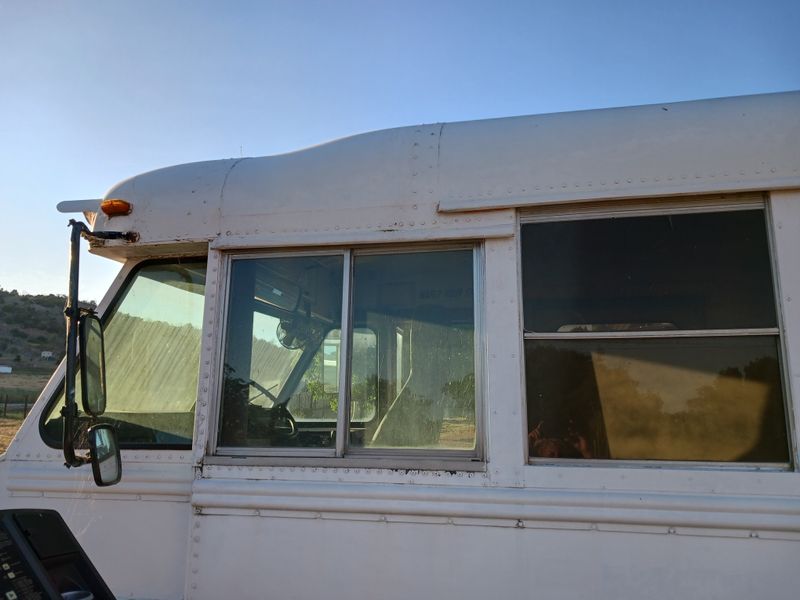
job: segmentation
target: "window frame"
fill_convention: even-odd
[[[527,399],[525,342],[529,340],[603,340],[626,339],[635,340],[761,336],[775,339],[777,352],[787,440],[788,462],[773,463],[713,461],[692,461],[641,459],[553,458],[531,456],[528,435],[523,442],[527,465],[538,466],[566,466],[590,468],[627,468],[634,467],[697,470],[707,469],[741,471],[794,471],[798,467],[793,463],[796,455],[795,425],[789,378],[789,364],[772,219],[769,200],[766,194],[747,194],[719,195],[676,199],[670,198],[640,199],[553,205],[520,211],[518,218],[518,285],[521,357],[521,367],[524,423],[527,423],[528,403]],[[776,318],[775,327],[761,328],[643,331],[575,332],[551,332],[541,333],[526,331],[522,276],[524,258],[522,250],[522,227],[529,224],[691,214],[705,214],[759,210],[763,213]]]
[[[308,247],[294,249],[226,251],[221,253],[218,291],[221,301],[216,312],[220,324],[215,346],[215,360],[210,407],[207,452],[203,462],[210,465],[291,466],[329,468],[398,468],[402,469],[478,471],[485,471],[484,366],[485,360],[483,302],[484,276],[483,243],[479,240],[359,246]],[[475,381],[475,448],[471,450],[395,448],[368,448],[350,447],[348,437],[352,355],[353,269],[356,256],[452,251],[470,250],[472,254],[473,350]],[[221,422],[223,371],[230,299],[232,264],[237,260],[339,255],[343,257],[341,336],[339,371],[339,397],[335,448],[326,448],[221,446],[219,430]]]

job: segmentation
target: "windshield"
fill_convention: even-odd
[[[206,266],[204,260],[183,260],[143,264],[128,281],[114,307],[104,316],[107,389],[108,404],[101,421],[113,423],[117,427],[120,445],[130,447],[146,446],[185,447],[191,445],[198,374]],[[55,447],[60,443],[62,423],[60,412],[64,402],[63,388],[57,400],[46,414],[43,425],[44,440]],[[80,398],[80,380],[75,395]],[[78,418],[87,418],[81,413]]]

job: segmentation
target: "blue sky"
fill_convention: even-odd
[[[65,293],[67,266],[67,217],[54,211],[59,200],[99,197],[118,180],[161,166],[199,160],[280,153],[359,132],[403,125],[684,100],[800,89],[800,0],[544,1],[302,1],[78,1],[0,0],[0,213],[6,230],[0,238],[0,287],[33,293]],[[91,256],[83,261],[82,298],[99,300],[119,266]]]

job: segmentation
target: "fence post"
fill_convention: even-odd
[[[28,406],[28,402],[29,398],[27,394],[24,397],[24,401],[23,420],[26,416],[27,418]]]
[[[8,395],[6,392],[4,396],[3,408],[2,415],[4,419],[7,415]]]

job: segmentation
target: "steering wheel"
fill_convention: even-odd
[[[297,436],[298,430],[296,421],[284,403],[276,404],[270,410],[269,422],[267,427],[269,432],[274,434],[284,439],[292,439]]]
[[[252,397],[253,398],[248,398],[248,402],[252,402],[256,399],[261,395],[265,396],[269,399],[276,405],[278,404],[278,400],[276,396],[267,388],[263,386],[254,380],[250,379],[247,384],[257,389],[259,393]]]
[[[287,401],[279,402],[278,397],[267,388],[263,386],[254,380],[250,379],[247,384],[255,388],[260,392],[248,400],[251,403],[262,395],[266,396],[273,404],[271,408],[260,407],[264,412],[266,417],[265,422],[266,430],[270,435],[274,435],[284,439],[292,439],[296,437],[298,433],[297,423],[286,406]]]

